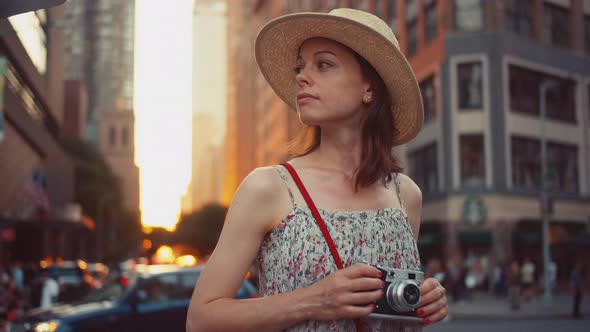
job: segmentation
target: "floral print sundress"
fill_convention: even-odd
[[[338,269],[320,229],[309,208],[296,204],[286,170],[283,166],[274,166],[284,181],[291,197],[293,208],[277,227],[267,234],[262,243],[256,258],[259,274],[259,291],[262,296],[284,293],[310,286]],[[419,269],[420,263],[416,242],[404,208],[400,190],[400,175],[396,173],[392,176],[402,208],[386,208],[375,210],[349,211],[330,211],[317,207],[337,248],[345,267],[360,261],[396,268],[411,269]],[[364,332],[389,331],[423,331],[420,323],[367,318],[361,320]],[[336,321],[304,321],[285,330],[290,332],[311,331],[355,331],[354,320],[338,320]]]

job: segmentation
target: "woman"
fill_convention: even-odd
[[[339,270],[314,217],[292,178],[282,166],[257,168],[243,180],[232,201],[219,242],[196,284],[187,319],[187,331],[276,331],[354,331],[389,331],[420,330],[422,325],[439,321],[447,315],[446,291],[435,278],[426,279],[420,286],[422,298],[417,314],[425,320],[421,323],[373,319],[367,316],[376,308],[373,303],[383,296],[379,269],[366,264],[354,264],[359,261],[396,268],[419,269],[419,260],[416,245],[420,222],[421,194],[419,189],[401,170],[391,152],[392,146],[403,144],[417,135],[423,120],[421,97],[414,75],[398,47],[395,37],[385,22],[370,14],[353,9],[336,9],[329,14],[305,13],[283,16],[267,24],[259,34],[256,43],[256,60],[265,78],[278,95],[292,108],[297,110],[300,119],[309,129],[303,151],[290,161],[319,210],[345,266]],[[253,260],[259,266],[261,298],[245,300],[232,299]]]

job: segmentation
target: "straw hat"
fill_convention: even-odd
[[[255,57],[262,74],[273,89],[291,109],[295,110],[297,87],[293,71],[300,46],[305,40],[316,37],[331,39],[349,47],[369,62],[381,76],[390,94],[394,125],[399,132],[393,139],[393,145],[401,145],[413,139],[421,129],[423,122],[423,108],[421,94],[414,74],[408,62],[399,49],[399,44],[393,32],[385,22],[376,16],[359,10],[343,8],[332,10],[329,14],[321,13],[299,13],[282,16],[267,23],[258,34],[255,46]]]

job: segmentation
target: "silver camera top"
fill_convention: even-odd
[[[416,270],[397,269],[376,265],[376,267],[386,272],[385,279],[386,282],[392,282],[398,280],[412,280],[419,284],[423,282],[424,278],[424,274],[422,271]]]

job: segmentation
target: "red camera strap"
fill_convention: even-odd
[[[328,245],[330,251],[334,259],[338,269],[343,269],[343,264],[332,238],[326,226],[324,221],[319,212],[312,199],[302,182],[300,178],[295,170],[289,163],[286,162],[281,164],[288,170],[290,174],[302,195],[311,211]],[[363,331],[361,323],[359,319],[354,319],[355,323],[357,332],[361,332]]]

